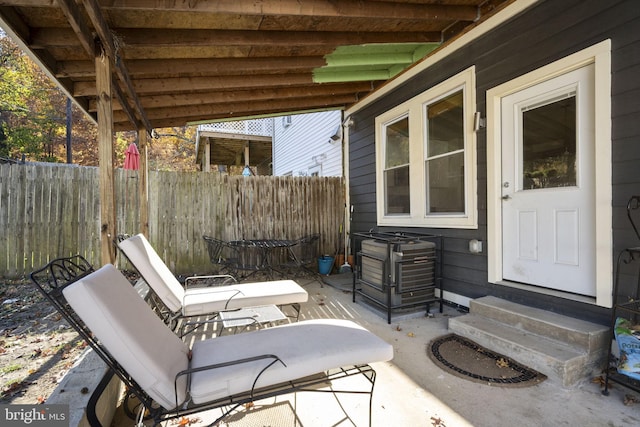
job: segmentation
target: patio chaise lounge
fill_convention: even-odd
[[[367,364],[392,360],[394,347],[360,326],[348,320],[311,320],[234,335],[198,340],[190,348],[164,324],[139,295],[119,270],[109,263],[96,271],[80,256],[52,261],[49,265],[31,274],[32,280],[52,303],[128,387],[130,394],[138,398],[156,423],[218,407],[223,411],[218,421],[245,403],[297,391],[325,391],[369,394],[369,423],[371,423],[371,402],[376,372]],[[354,390],[351,384],[341,391],[333,383],[339,379],[359,376],[366,380],[367,391]],[[330,380],[330,391],[325,387]]]
[[[299,304],[307,301],[308,293],[293,280],[287,280],[234,284],[229,284],[222,286],[190,288],[184,289],[142,233],[118,242],[118,246],[141,275],[144,280],[172,313],[170,320],[174,321],[179,318],[185,318],[197,316],[213,316],[222,311],[265,305],[293,305],[298,314]]]

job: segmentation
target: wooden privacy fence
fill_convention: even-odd
[[[149,240],[175,274],[207,273],[213,270],[201,235],[205,234],[225,240],[274,238],[292,239],[313,233],[320,233],[320,253],[334,254],[341,244],[340,231],[344,216],[344,183],[341,177],[247,177],[198,172],[149,172]],[[100,265],[100,208],[98,168],[61,165],[0,165],[0,278],[21,278],[54,258],[80,253],[95,265]],[[136,234],[139,230],[138,172],[116,169],[115,174],[117,233]]]

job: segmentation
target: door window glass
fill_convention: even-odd
[[[573,94],[567,98],[558,100],[539,106],[531,106],[522,110],[522,145],[523,149],[522,160],[522,181],[524,190],[547,188],[577,186],[576,169],[576,98]]]

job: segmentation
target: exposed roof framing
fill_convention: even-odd
[[[0,0],[0,25],[23,46],[89,115],[96,117],[95,57],[102,51],[112,62],[114,73],[114,129],[119,130],[180,126],[190,122],[250,117],[334,108],[347,108],[444,43],[482,21],[513,0],[289,0],[267,1],[245,0],[192,1],[140,0]]]

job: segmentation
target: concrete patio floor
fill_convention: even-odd
[[[621,386],[614,386],[609,396],[603,396],[599,385],[586,378],[572,389],[564,389],[549,379],[535,386],[520,388],[504,388],[472,382],[446,373],[434,364],[427,355],[427,343],[436,337],[446,334],[448,318],[464,314],[447,305],[442,315],[434,308],[433,317],[427,317],[424,312],[410,315],[395,316],[390,326],[380,313],[360,301],[353,303],[348,287],[330,286],[311,279],[302,279],[298,281],[309,292],[309,301],[302,306],[300,320],[320,318],[351,319],[394,345],[394,359],[390,362],[373,364],[377,376],[373,399],[372,426],[423,426],[444,427],[467,426],[489,427],[566,426],[625,426],[640,425],[640,404],[625,406],[623,402],[625,394],[634,394]],[[311,393],[307,392],[259,401],[251,408],[244,408],[223,420],[221,426],[321,427],[336,426],[366,426],[368,422],[368,398],[364,396],[340,395],[337,400],[331,393]],[[192,416],[181,425],[201,426],[210,424],[221,412],[216,410]],[[134,422],[122,414],[117,414],[113,426],[132,426]],[[179,425],[175,422],[166,422],[166,426]]]

